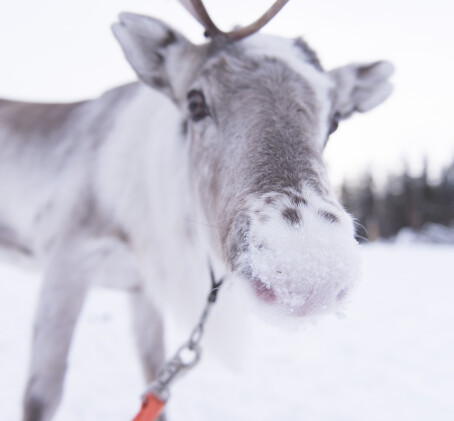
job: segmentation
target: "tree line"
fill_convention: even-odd
[[[357,234],[359,241],[371,241],[381,238],[388,238],[392,237],[405,227],[418,231],[428,223],[434,223],[446,226],[454,226],[454,161],[441,171],[437,181],[429,180],[427,162],[426,160],[422,172],[416,176],[411,176],[407,168],[401,174],[389,176],[383,188],[378,188],[371,173],[366,173],[355,183],[344,181],[341,187],[341,201],[346,208],[355,218],[358,223]]]

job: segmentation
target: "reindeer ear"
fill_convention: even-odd
[[[181,63],[194,63],[187,57],[197,48],[182,35],[157,19],[130,13],[122,13],[119,17],[119,22],[112,25],[112,31],[119,42],[128,61],[142,81],[165,94],[177,103],[187,74]]]
[[[393,74],[394,68],[392,64],[386,61],[380,61],[375,63],[366,65],[357,65],[353,64],[335,69],[330,72],[336,84],[336,97],[334,107],[336,112],[340,119],[348,118],[354,111],[365,112],[370,110],[383,102],[392,93],[392,85],[388,82],[388,78]]]

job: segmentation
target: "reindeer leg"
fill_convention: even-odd
[[[114,238],[89,238],[85,237],[74,240],[60,248],[50,261],[38,302],[32,345],[32,353],[28,384],[25,392],[23,421],[49,421],[55,413],[62,396],[63,384],[67,363],[67,357],[75,325],[90,285],[99,281],[103,284],[110,284],[128,289],[140,288],[140,280],[134,259],[125,244]]]
[[[146,381],[148,383],[152,382],[156,377],[159,370],[165,362],[164,339],[162,318],[151,301],[146,296],[142,290],[132,293],[131,302],[133,318],[133,324],[137,347]],[[163,414],[159,417],[159,421],[165,421],[167,417]]]
[[[86,281],[78,276],[77,269],[70,265],[68,259],[55,257],[49,267],[44,280],[37,307],[32,344],[32,353],[28,383],[26,388],[24,400],[24,421],[47,421],[51,419],[60,401],[62,393],[62,386],[66,369],[68,351],[76,322],[86,296],[88,285]]]

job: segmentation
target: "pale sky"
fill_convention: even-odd
[[[385,104],[365,115],[358,115],[343,123],[331,139],[325,155],[333,181],[338,182],[344,176],[355,178],[366,168],[372,168],[378,175],[398,171],[406,160],[414,171],[419,169],[423,156],[427,155],[433,172],[454,158],[454,2],[450,0],[384,0],[378,1],[350,0],[290,0],[281,13],[265,28],[264,32],[291,37],[302,35],[318,53],[325,68],[329,69],[352,62],[370,62],[385,58],[395,64],[397,70],[392,80],[396,91]],[[109,88],[136,79],[109,30],[119,11],[131,11],[161,18],[195,42],[202,41],[202,29],[176,0],[0,0],[0,97],[45,101],[69,101],[96,96]],[[206,0],[205,4],[219,26],[227,30],[236,24],[247,24],[263,13],[273,0]]]

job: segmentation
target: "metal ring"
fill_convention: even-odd
[[[201,348],[196,344],[191,345],[189,344],[184,344],[178,351],[176,355],[179,360],[179,362],[183,368],[191,368],[195,366],[199,362],[201,354]],[[192,358],[187,361],[187,355],[182,355],[185,353],[192,354]]]
[[[200,342],[204,332],[204,328],[203,328],[202,324],[199,324],[193,331],[190,338],[189,342],[192,347]]]

